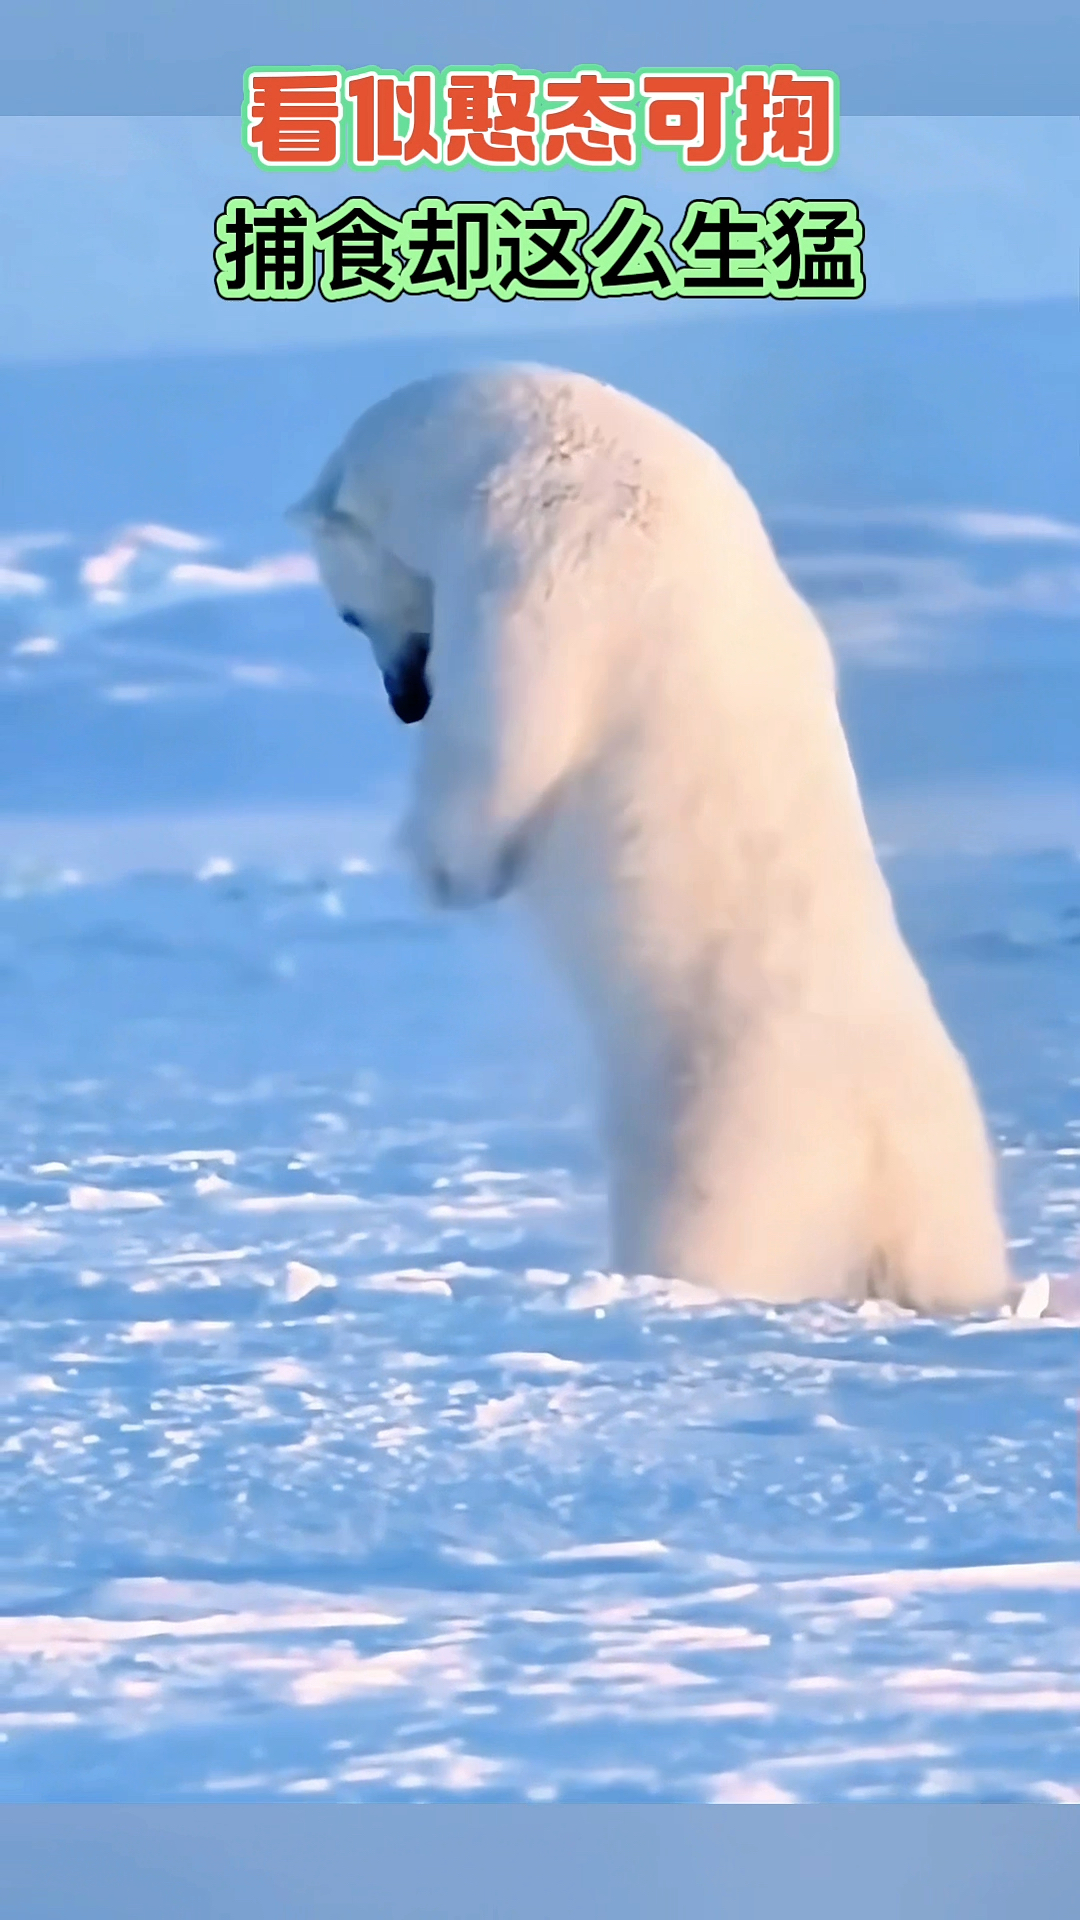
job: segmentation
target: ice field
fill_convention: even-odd
[[[602,1189],[583,1040],[511,905],[471,916],[433,915],[395,866],[391,840],[409,753],[361,644],[332,618],[280,513],[368,398],[446,356],[431,348],[23,372],[0,379],[16,459],[0,484],[0,1800],[1080,1800],[1080,1554],[1077,1529],[1080,1271],[1080,524],[1067,382],[1076,317],[1052,302],[1023,310],[800,321],[805,359],[769,358],[777,328],[744,336],[759,412],[729,341],[686,326],[662,371],[633,329],[587,340],[563,356],[658,401],[716,440],[756,492],[785,562],[834,635],[852,744],[901,918],[980,1086],[996,1141],[1018,1270],[1052,1280],[1044,1315],[939,1325],[882,1308],[767,1310],[603,1272]]]

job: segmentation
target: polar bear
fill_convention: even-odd
[[[822,628],[786,578],[751,500],[716,451],[663,414],[593,379],[552,369],[501,365],[422,380],[390,395],[360,418],[291,517],[307,529],[325,586],[344,619],[367,633],[396,713],[421,726],[404,841],[432,897],[462,907],[520,890],[593,1029],[610,1179],[610,1262],[618,1272],[682,1278],[730,1295],[772,1302],[879,1297],[928,1313],[998,1308],[1011,1290],[990,1145],[972,1082],[899,930],[871,842],[837,706],[833,660]]]

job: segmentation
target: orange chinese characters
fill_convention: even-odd
[[[445,85],[447,112],[444,124],[445,145],[444,158],[448,165],[459,161],[466,155],[488,166],[510,166],[522,162],[533,164],[538,160],[538,124],[535,106],[539,78],[510,71],[450,72]]]
[[[353,165],[374,166],[385,160],[398,160],[408,165],[422,158],[440,160],[439,141],[433,130],[435,74],[429,70],[416,70],[403,80],[396,75],[367,72],[350,76],[345,89],[353,105],[354,120]]]
[[[802,76],[789,71],[745,71],[736,98],[741,113],[736,128],[736,157],[740,165],[755,165],[769,158],[805,166],[827,166],[836,156],[837,87],[833,75]]]
[[[642,93],[646,98],[646,137],[649,144],[681,146],[683,163],[693,166],[712,166],[724,157],[726,98],[734,84],[732,73],[705,73],[697,75],[643,74],[640,83]]]
[[[605,78],[596,70],[579,72],[578,76],[546,80],[546,94],[550,100],[566,99],[566,106],[548,109],[544,115],[544,162],[560,160],[564,153],[579,163],[604,166],[635,163],[635,117],[631,106],[623,108],[611,102],[633,102],[634,86],[630,78]]]
[[[334,166],[339,160],[340,85],[342,76],[339,70],[282,72],[276,71],[250,71],[247,76],[246,129],[247,143],[266,166]]]

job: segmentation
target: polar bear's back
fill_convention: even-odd
[[[401,437],[432,436],[443,442],[448,431],[456,431],[455,443],[499,434],[511,441],[572,431],[573,422],[631,443],[637,452],[652,453],[661,460],[695,453],[716,462],[716,453],[688,429],[641,400],[587,375],[531,363],[500,362],[435,375],[404,385],[370,407],[356,422],[345,444],[358,455],[375,455]]]
[[[527,363],[500,363],[436,375],[405,385],[371,407],[356,421],[336,455],[345,504],[352,504],[362,519],[379,518],[389,496],[406,491],[415,506],[420,475],[424,505],[442,511],[509,462],[543,465],[609,461],[624,470],[630,465],[663,499],[687,501],[719,488],[729,502],[736,497],[756,520],[747,496],[717,453],[693,432],[634,397],[585,375]]]

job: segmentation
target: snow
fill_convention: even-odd
[[[845,709],[876,833],[905,925],[979,1081],[998,1144],[1016,1264],[1029,1283],[1017,1316],[937,1325],[894,1310],[745,1307],[677,1283],[603,1272],[602,1181],[580,1034],[510,906],[470,918],[429,914],[393,861],[393,829],[409,752],[362,651],[334,622],[266,501],[227,503],[265,470],[217,411],[216,371],[157,374],[217,442],[197,506],[148,485],[135,405],[82,519],[59,453],[54,495],[0,545],[0,694],[11,748],[0,776],[0,1314],[0,1797],[5,1800],[678,1800],[755,1803],[916,1799],[1075,1802],[1080,1794],[1077,1447],[1080,1189],[1080,815],[1074,722],[1080,685],[1071,430],[1062,410],[1059,462],[1016,310],[1009,412],[995,459],[892,418],[890,488],[835,422],[820,496],[761,409],[745,453],[782,552],[836,637]],[[1004,320],[970,311],[964,332],[910,333],[912,365],[992,364]],[[656,336],[627,333],[609,350],[612,378],[655,378]],[[896,331],[870,337],[860,378],[876,394],[898,352]],[[304,378],[334,386],[326,446],[343,423],[340,372],[314,361]],[[116,367],[86,377],[83,418],[123,379]],[[314,465],[294,430],[282,506]]]

